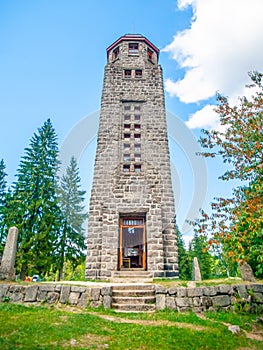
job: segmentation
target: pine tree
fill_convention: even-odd
[[[6,190],[7,186],[6,179],[7,174],[5,172],[5,166],[3,158],[0,162],[0,256],[3,250],[6,233],[4,221],[5,213],[6,200],[7,194]]]
[[[79,172],[76,160],[73,156],[66,170],[66,174],[62,176],[62,177],[59,189],[59,202],[62,218],[60,233],[57,243],[57,249],[56,254],[57,256],[58,280],[61,280],[63,276],[63,267],[65,261],[70,261],[73,265],[77,265],[84,256],[85,240],[83,229],[83,223],[87,216],[84,212],[84,206],[83,204],[85,191],[81,191]]]
[[[54,259],[54,243],[57,237],[60,221],[60,213],[56,196],[56,175],[58,168],[58,153],[57,136],[49,118],[40,129],[33,136],[30,142],[30,146],[25,149],[25,154],[21,160],[17,175],[17,181],[14,185],[12,198],[9,204],[8,213],[8,220],[11,225],[15,225],[19,228],[17,263],[20,270],[21,278],[24,279],[26,275],[34,273],[45,274],[50,268]]]

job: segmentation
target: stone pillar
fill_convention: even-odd
[[[11,227],[8,232],[7,238],[1,263],[0,272],[0,280],[14,280],[15,278],[15,262],[17,247],[18,229],[15,227]]]
[[[201,278],[201,274],[198,261],[197,257],[194,257],[193,262],[193,266],[192,277],[193,281],[199,281],[203,280]]]

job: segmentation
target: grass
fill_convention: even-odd
[[[180,313],[167,310],[153,313],[125,314],[102,310],[79,310],[66,307],[62,309],[19,305],[6,303],[1,303],[0,308],[0,350],[27,349],[51,349],[131,349],[135,350],[140,349],[162,350],[171,349],[189,350],[202,349],[224,350],[259,349],[263,349],[263,341],[249,338],[250,333],[256,334],[260,338],[260,332],[263,340],[263,326],[256,323],[256,316],[219,312],[215,313],[209,312],[202,318],[193,313]],[[226,323],[238,325],[243,330],[239,335],[234,335],[228,331]]]

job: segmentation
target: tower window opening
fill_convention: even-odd
[[[134,110],[136,111],[140,111],[140,106],[134,106]]]
[[[125,121],[130,121],[131,117],[130,115],[125,115],[124,118]]]
[[[140,140],[141,138],[141,134],[135,134],[134,136],[135,140]]]
[[[130,79],[131,77],[131,70],[129,69],[125,69],[124,72],[124,77]]]
[[[129,130],[130,130],[131,125],[129,124],[124,124],[124,129]]]
[[[137,43],[129,43],[129,54],[138,54],[139,50],[139,44]]]
[[[134,147],[134,151],[136,152],[140,152],[141,150],[141,144],[135,144]]]
[[[127,173],[128,172],[130,172],[130,165],[123,165],[123,171]]]
[[[142,70],[138,69],[136,69],[135,72],[135,78],[139,79],[142,78]]]
[[[136,165],[135,164],[134,169],[136,173],[140,173],[141,171],[141,165]]]
[[[153,61],[153,51],[148,48],[147,53],[148,59],[151,61]]]
[[[140,124],[135,124],[134,127],[135,132],[136,131],[140,131],[141,127]]]
[[[126,151],[130,150],[130,144],[126,143],[124,145],[124,151]]]
[[[141,154],[135,154],[135,162],[140,162],[141,160]]]
[[[125,111],[130,111],[131,110],[131,106],[129,105],[125,105],[124,108]]]
[[[124,154],[124,162],[129,162],[130,160],[130,154]]]
[[[113,60],[115,60],[119,58],[119,47],[118,47],[114,49],[113,52]]]
[[[135,115],[134,118],[135,121],[140,121],[140,115]]]
[[[129,133],[125,133],[124,135],[124,139],[127,140],[131,139],[130,138],[130,134]]]

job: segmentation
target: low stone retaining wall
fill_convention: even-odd
[[[0,301],[4,301],[24,303],[45,303],[52,304],[56,303],[67,304],[85,308],[88,306],[97,308],[102,305],[106,308],[111,308],[111,287],[91,288],[68,285],[32,284],[27,286],[23,285],[5,284],[0,284]]]
[[[166,289],[160,286],[156,286],[156,310],[161,310],[166,308],[183,312],[183,311],[192,310],[195,312],[201,312],[206,310],[229,309],[233,308],[234,305],[238,303],[249,303],[251,307],[257,307],[260,305],[263,310],[263,285],[259,284],[253,284],[247,285],[241,284],[239,285],[225,285],[191,288],[172,288]]]
[[[174,287],[167,289],[159,285],[155,285],[156,305],[156,310],[161,310],[166,308],[182,312],[192,310],[195,312],[200,312],[208,310],[227,309],[231,309],[236,303],[249,303],[250,307],[260,307],[263,311],[263,284],[242,284],[238,285],[224,285],[192,288]],[[88,306],[96,308],[103,305],[106,308],[111,308],[112,302],[112,288],[110,285],[105,287],[85,287],[69,285],[51,284],[32,284],[28,285],[4,284],[0,284],[0,303],[5,301],[29,304],[35,304],[44,303],[53,304],[57,303],[70,305],[84,308]]]

